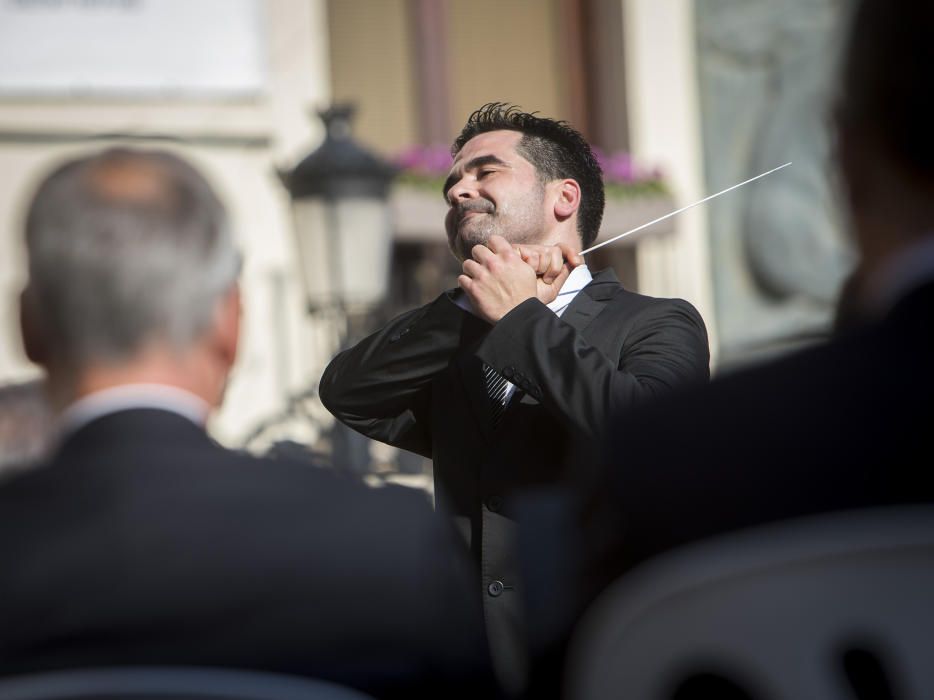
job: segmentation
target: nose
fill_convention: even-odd
[[[458,202],[473,198],[477,196],[476,189],[472,187],[467,177],[461,177],[447,190],[447,198],[449,203],[453,206]]]

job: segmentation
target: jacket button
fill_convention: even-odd
[[[487,499],[487,508],[492,512],[498,512],[501,510],[503,503],[503,498],[497,495],[493,495]]]
[[[497,597],[501,595],[504,589],[504,585],[501,581],[497,580],[492,582],[488,586],[488,594],[492,597]]]

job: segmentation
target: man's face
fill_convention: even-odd
[[[492,235],[500,235],[512,243],[539,243],[545,234],[545,189],[538,176],[534,166],[517,152],[516,148],[523,135],[517,131],[502,130],[480,134],[468,141],[457,155],[444,187],[445,197],[450,207],[445,222],[449,245],[456,256],[461,260],[468,259],[474,245],[486,243]]]

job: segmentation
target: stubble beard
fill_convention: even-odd
[[[485,245],[493,235],[501,236],[514,245],[538,242],[544,231],[544,214],[542,210],[542,204],[544,200],[544,187],[541,190],[522,199],[517,205],[511,206],[506,202],[496,209],[490,203],[489,211],[464,217],[456,225],[456,234],[450,242],[452,252],[462,262],[470,258],[473,247],[477,245]]]

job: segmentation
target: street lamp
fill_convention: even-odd
[[[355,109],[350,105],[335,105],[318,113],[326,128],[326,136],[322,144],[298,163],[292,172],[279,173],[290,195],[302,274],[309,311],[337,309],[346,314],[355,314],[369,310],[384,298],[387,292],[392,239],[388,194],[395,168],[359,145],[351,137],[350,123]]]
[[[347,104],[333,106],[317,113],[327,127],[323,143],[299,162],[291,172],[279,172],[291,199],[295,233],[309,313],[328,311],[337,312],[339,324],[346,324],[347,331],[339,332],[339,350],[347,345],[354,319],[363,319],[387,295],[392,242],[392,231],[388,201],[389,186],[396,172],[395,168],[359,145],[351,137],[350,123],[355,109]],[[369,440],[336,421],[331,431],[331,456],[336,467],[365,473],[370,465]],[[290,413],[316,394],[315,388],[290,399]],[[264,425],[255,434],[261,434]]]

